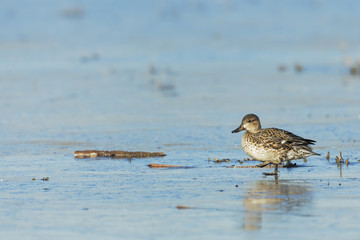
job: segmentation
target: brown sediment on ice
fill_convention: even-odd
[[[274,168],[274,166],[270,165],[269,165],[262,167],[254,165],[250,166],[227,166],[227,168]],[[285,168],[283,167],[287,168],[287,166],[280,165],[277,167],[281,168]]]
[[[74,157],[77,158],[93,158],[100,157],[121,158],[128,158],[126,159],[135,158],[140,158],[157,157],[161,157],[166,156],[166,154],[162,152],[138,152],[118,151],[113,151],[93,150],[84,150],[82,151],[75,151],[74,153]]]
[[[182,205],[177,205],[177,209],[181,210],[188,209],[193,209],[193,207],[186,206]]]
[[[186,168],[183,166],[174,165],[160,164],[153,163],[146,165],[151,168]]]
[[[220,159],[214,158],[213,162],[216,163],[230,162],[230,159]]]

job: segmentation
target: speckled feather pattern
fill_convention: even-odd
[[[244,151],[250,156],[256,160],[278,164],[285,161],[305,158],[312,155],[320,155],[312,151],[311,145],[315,143],[315,141],[310,139],[306,139],[284,130],[276,128],[269,128],[261,129],[260,119],[255,114],[247,114],[244,118],[239,128],[235,129],[233,133],[244,130],[248,130],[243,135],[241,144]]]
[[[262,129],[258,132],[254,133],[247,132],[243,135],[242,142],[242,147],[245,152],[250,156],[260,161],[265,161],[269,162],[278,163],[289,160],[302,159],[314,154],[308,144],[311,144],[308,139],[304,139],[289,132],[285,131],[281,129],[273,128],[269,128],[267,129]]]

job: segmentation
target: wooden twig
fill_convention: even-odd
[[[140,158],[157,157],[161,157],[166,156],[166,154],[162,152],[138,152],[118,151],[112,151],[92,150],[84,150],[82,151],[75,151],[74,153],[74,157],[77,158],[93,158],[100,157],[121,158],[125,158],[129,159],[134,158]]]
[[[176,165],[172,165],[162,164],[151,163],[151,164],[146,165],[151,168],[184,168],[186,167]]]
[[[182,205],[177,205],[177,209],[180,210],[189,209],[193,209],[193,207],[186,206]]]

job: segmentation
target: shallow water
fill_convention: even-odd
[[[349,66],[359,60],[358,27],[359,2],[311,1],[288,3],[284,1],[257,2],[217,1],[142,1],[137,4],[124,1],[88,2],[66,1],[49,3],[9,1],[0,3],[0,59],[0,107],[2,114],[0,121],[0,177],[1,237],[8,239],[169,239],[276,239],[357,239],[360,235],[357,224],[360,217],[359,161],[360,123],[360,77],[349,75]],[[245,114],[251,112],[258,113],[264,127],[279,127],[318,141],[314,150],[322,154],[297,163],[300,167],[280,170],[280,178],[264,177],[261,173],[270,169],[227,168],[248,157],[241,149],[240,141],[242,134],[231,134]],[[163,151],[168,155],[163,158],[135,159],[75,159],[72,152],[86,149],[145,151]],[[146,166],[150,163],[172,164],[191,167],[174,169],[151,169]],[[350,164],[339,169],[334,157],[339,155],[339,147]],[[212,158],[231,158],[229,163],[213,163]],[[304,67],[300,73],[293,68],[296,62]],[[188,206],[192,209],[178,210],[176,205]],[[277,70],[280,65],[286,66],[285,72]],[[324,158],[328,151],[331,157],[329,161]]]

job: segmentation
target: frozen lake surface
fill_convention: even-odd
[[[360,75],[350,74],[350,68],[358,66],[360,59],[358,10],[360,5],[358,1],[241,1],[51,1],[32,1],[0,1],[0,107],[1,111],[0,170],[0,236],[5,239],[338,239],[359,239],[360,201],[360,152]],[[241,134],[231,134],[246,113],[257,113],[264,127],[278,127],[317,141],[314,150],[322,155],[295,162],[301,167],[280,170],[279,178],[265,177],[261,173],[271,169],[227,168],[248,157],[241,148]],[[75,159],[72,152],[85,149],[165,152],[167,157],[140,159]],[[173,164],[191,168],[153,169],[146,166],[151,163]],[[340,149],[350,164],[339,168],[335,161]],[[215,164],[213,158],[230,158],[231,162]],[[192,209],[177,210],[177,205],[188,206]],[[330,151],[330,160],[324,159]]]

